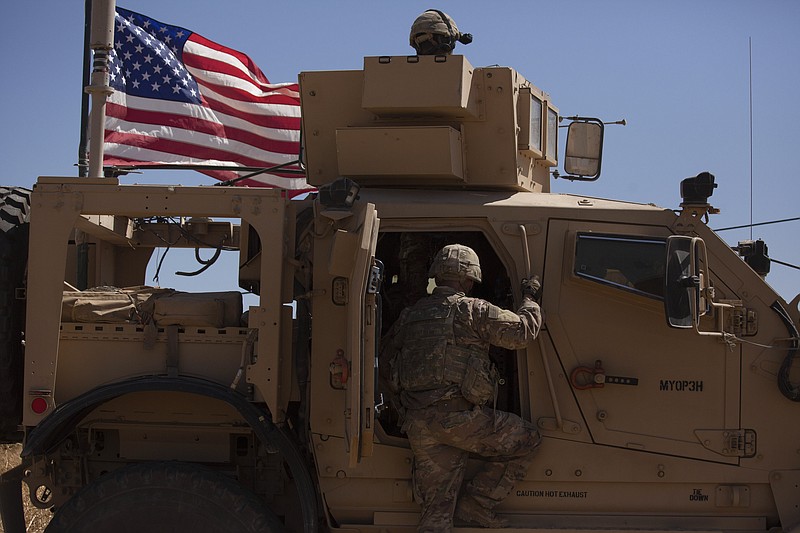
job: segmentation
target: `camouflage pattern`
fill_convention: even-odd
[[[457,294],[444,299],[436,298],[425,298],[407,312],[404,317],[405,328],[403,345],[398,360],[398,375],[402,391],[424,391],[453,384],[461,386],[470,356],[488,358],[486,350],[476,345],[460,345],[455,342],[454,324],[456,312]]]
[[[534,276],[530,279],[526,278],[521,281],[521,291],[524,295],[528,296],[535,301],[540,302],[541,296],[541,283],[538,276]]]
[[[451,358],[451,364],[458,364],[458,360],[471,354],[480,354],[488,360],[489,345],[510,349],[522,349],[537,336],[542,321],[540,307],[530,299],[525,299],[517,313],[502,309],[482,299],[466,297],[464,293],[449,287],[436,287],[432,295],[421,299],[413,306],[404,310],[382,342],[381,366],[385,379],[391,383],[415,382],[414,390],[401,390],[401,401],[406,408],[418,408],[427,406],[438,400],[459,394],[461,380],[452,376],[458,371],[441,367],[441,351],[446,350],[455,356]],[[448,327],[437,327],[428,320],[423,327],[410,326],[416,317],[426,309],[436,309],[437,307],[453,309],[451,334]],[[407,357],[413,358],[413,365],[399,357],[404,349]],[[442,337],[450,341],[445,348],[436,342]],[[448,381],[436,375],[444,372],[451,376]],[[401,370],[418,374],[400,376]],[[426,380],[430,382],[427,388],[418,384]],[[420,331],[425,328],[432,330],[431,335]]]
[[[453,515],[462,484],[466,463],[470,452],[485,458],[480,470],[465,486],[464,491],[489,510],[493,508],[509,494],[516,482],[524,478],[540,443],[541,439],[534,425],[513,414],[494,410],[487,406],[452,412],[440,411],[437,404],[426,408],[408,410],[405,427],[414,456],[414,492],[423,509],[417,531],[428,533],[450,532],[453,524]]]
[[[444,358],[444,367],[440,367],[439,351],[480,355],[488,361],[490,344],[509,349],[523,349],[537,336],[542,322],[540,307],[532,300],[526,297],[517,313],[502,309],[482,299],[471,298],[453,288],[437,286],[432,295],[421,299],[413,306],[404,310],[383,341],[381,353],[381,370],[392,374],[411,373],[402,379],[393,375],[405,413],[403,426],[415,456],[415,495],[423,507],[418,532],[450,531],[457,497],[461,489],[466,461],[470,452],[486,457],[485,465],[464,489],[486,508],[492,508],[508,494],[516,481],[524,477],[540,440],[535,426],[515,415],[485,406],[470,406],[461,393],[460,378],[451,377],[457,374],[458,357]],[[404,382],[416,382],[415,390],[407,390],[399,386]],[[410,355],[414,360],[411,365],[403,359]],[[427,379],[430,388],[421,386]]]
[[[482,274],[477,254],[470,248],[466,246],[458,244],[452,244],[444,246],[435,256],[428,275],[437,279],[445,279],[458,280],[469,279],[480,284]]]
[[[461,35],[455,22],[449,15],[435,10],[427,10],[418,16],[413,23],[409,34],[409,43],[419,55],[424,55],[437,53],[442,54],[449,54]],[[441,47],[443,43],[451,45],[447,48]]]

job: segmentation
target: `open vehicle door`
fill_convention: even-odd
[[[315,249],[316,261],[314,285],[320,296],[315,302],[313,319],[316,324],[325,324],[315,328],[314,343],[319,353],[335,355],[331,363],[331,387],[343,392],[344,403],[341,407],[325,405],[324,410],[333,407],[336,412],[344,412],[344,438],[350,466],[354,467],[365,457],[371,456],[373,447],[377,346],[380,335],[378,296],[382,266],[375,258],[379,221],[374,204],[324,198],[318,208],[319,237]],[[328,400],[334,404],[339,402],[332,397]],[[331,197],[339,191],[333,190]]]
[[[350,369],[352,373],[350,385],[347,389],[347,416],[346,434],[350,459],[349,464],[352,468],[364,457],[371,457],[373,448],[376,366],[380,334],[379,317],[377,310],[377,302],[382,266],[375,258],[375,253],[379,224],[377,213],[373,204],[367,204],[362,214],[363,219],[359,225],[360,229],[349,287],[347,350],[350,356]]]

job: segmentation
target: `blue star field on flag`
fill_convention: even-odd
[[[115,40],[113,50],[109,55],[109,75],[111,88],[135,96],[155,98],[188,103],[201,103],[201,98],[197,84],[184,66],[182,59],[183,47],[192,32],[180,27],[161,23],[150,18],[121,8],[117,8]]]

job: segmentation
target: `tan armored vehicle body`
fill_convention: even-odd
[[[495,350],[492,355],[505,377],[496,406],[536,422],[545,441],[531,469],[497,511],[517,530],[797,531],[800,526],[800,374],[791,366],[798,349],[797,300],[790,306],[705,225],[714,178],[704,173],[685,183],[681,210],[549,192],[549,177],[557,162],[558,111],[548,96],[509,67],[473,68],[463,56],[366,57],[363,70],[301,73],[304,155],[309,182],[321,189],[304,200],[287,200],[278,189],[123,185],[117,179],[39,178],[31,197],[21,421],[25,435],[22,467],[4,475],[3,517],[8,531],[15,531],[20,479],[30,488],[34,505],[55,508],[52,530],[150,530],[153,526],[240,531],[414,531],[419,512],[411,481],[412,453],[398,426],[399,413],[377,375],[380,336],[419,292],[411,282],[441,245],[456,242],[471,246],[480,256],[484,279],[475,294],[507,309],[520,302],[519,279],[536,274],[542,279],[545,328],[538,342],[521,351]],[[239,285],[259,299],[243,311],[240,293],[219,291],[214,267],[204,274],[208,290],[193,294],[142,287],[154,248],[169,246],[239,253]],[[578,119],[567,146],[567,172],[584,180],[599,175],[602,123]],[[88,290],[77,291],[76,265],[82,243],[88,243]]]

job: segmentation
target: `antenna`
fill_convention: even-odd
[[[752,37],[749,37],[749,118],[750,152],[750,240],[753,240],[753,105],[752,82]]]

